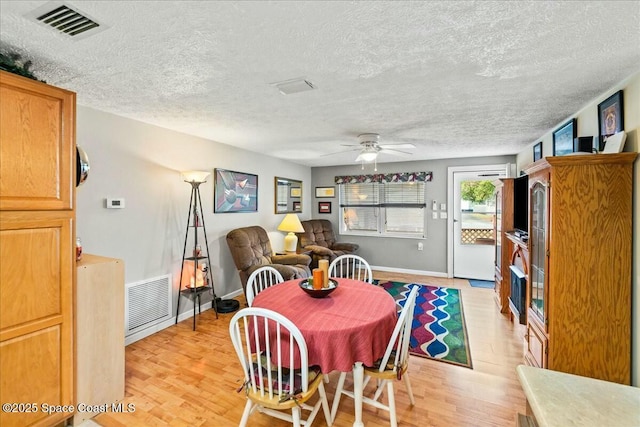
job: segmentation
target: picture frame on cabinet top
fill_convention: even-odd
[[[598,115],[598,119],[600,151],[603,151],[605,147],[605,142],[608,137],[624,130],[623,90],[618,91],[606,99],[597,106]]]
[[[560,156],[572,153],[574,149],[574,140],[577,135],[577,120],[573,118],[567,122],[553,132],[553,156]]]
[[[540,141],[533,146],[533,160],[534,162],[541,159],[542,157],[543,150],[542,145],[542,141]]]
[[[618,153],[622,152],[626,139],[626,133],[623,131],[615,133],[607,138],[606,143],[602,152],[604,154],[614,153]]]

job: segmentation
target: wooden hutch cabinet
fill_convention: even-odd
[[[74,340],[75,220],[75,94],[43,83],[0,71],[0,261],[0,400],[4,403],[26,404],[16,412],[1,411],[0,424],[4,427],[34,425],[42,426],[59,424],[74,414],[68,410],[46,414],[41,405],[74,405]]]
[[[621,153],[574,156],[548,157],[529,166],[525,171],[529,176],[530,200],[530,221],[529,234],[530,264],[527,291],[527,345],[525,359],[528,365],[624,384],[630,384],[631,352],[631,275],[633,164],[638,153]]]
[[[513,178],[503,178],[494,182],[495,190],[495,208],[496,208],[495,221],[495,299],[501,313],[509,313],[509,308],[510,280],[511,247],[505,233],[513,230],[513,205],[514,201],[513,196]]]

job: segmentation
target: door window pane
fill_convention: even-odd
[[[461,225],[460,243],[468,245],[481,244],[494,244],[494,240],[495,232],[494,228],[495,206],[495,199],[493,195],[495,187],[491,181],[487,180],[479,181],[475,180],[469,181],[462,181],[460,190],[461,198],[461,211],[460,213]]]

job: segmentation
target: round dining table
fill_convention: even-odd
[[[396,301],[382,288],[368,283],[350,279],[332,278],[338,282],[337,288],[329,295],[323,298],[314,298],[307,294],[299,285],[301,279],[289,280],[265,289],[254,298],[252,306],[266,308],[282,314],[296,325],[305,339],[308,350],[309,366],[318,365],[324,374],[334,371],[346,372],[353,371],[355,417],[354,426],[362,427],[362,401],[364,366],[371,366],[383,356],[397,321]]]

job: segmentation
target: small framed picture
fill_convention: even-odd
[[[574,146],[574,140],[577,135],[577,130],[576,119],[573,118],[553,132],[553,156],[562,156],[573,152]]]
[[[542,141],[540,141],[533,146],[533,160],[534,162],[541,159],[542,157]]]
[[[298,198],[301,197],[301,191],[302,191],[300,187],[291,187],[290,190],[290,197],[294,198]]]
[[[302,210],[301,202],[299,201],[295,201],[292,203],[293,211],[296,212],[301,212]]]
[[[331,202],[318,202],[318,212],[321,213],[330,214],[331,212]]]
[[[599,138],[600,152],[604,149],[605,142],[608,137],[624,130],[623,92],[624,91],[620,90],[599,104],[597,108],[598,112]]]
[[[315,197],[318,198],[334,198],[335,196],[335,187],[315,187]]]

